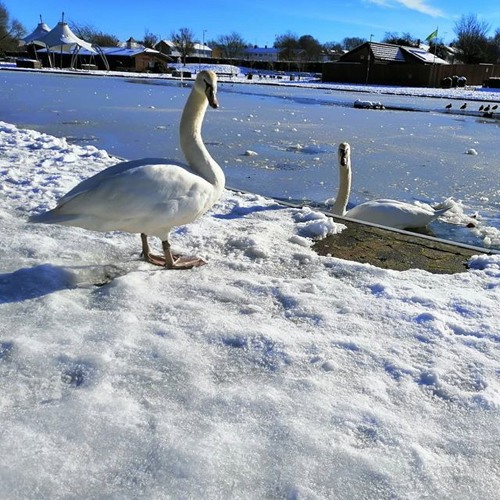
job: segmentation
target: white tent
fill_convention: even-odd
[[[21,45],[35,44],[38,45],[45,46],[45,44],[39,41],[42,38],[48,34],[51,30],[48,25],[41,21],[37,26],[33,32],[23,38],[20,42]]]
[[[61,55],[61,61],[63,53],[69,52],[72,54],[71,67],[74,68],[79,49],[84,49],[92,54],[100,54],[104,62],[107,69],[109,70],[109,66],[105,57],[101,50],[93,47],[91,43],[87,42],[75,35],[64,21],[60,21],[57,26],[32,42],[45,47],[48,53],[49,63],[53,65],[50,55],[50,52],[59,52]]]
[[[92,44],[85,41],[76,36],[71,30],[67,24],[63,22],[59,22],[57,26],[43,36],[36,40],[51,50],[56,51],[66,51],[70,50],[77,51],[81,48],[83,48],[97,55],[97,51],[93,49]]]

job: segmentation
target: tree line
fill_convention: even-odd
[[[480,21],[476,14],[466,14],[455,22],[454,31],[457,38],[450,44],[456,51],[456,62],[462,62],[467,64],[486,63],[500,64],[500,28],[496,28],[492,37],[488,35],[492,27],[485,21]],[[322,44],[310,34],[300,36],[287,30],[285,34],[275,36],[273,47],[279,50],[279,60],[298,62],[314,62],[322,60],[324,56],[334,59],[340,53],[351,50],[368,40],[357,37],[347,37],[339,42],[332,41]],[[17,19],[12,19],[5,5],[0,1],[0,56],[18,50],[19,42],[26,33],[24,26]],[[218,49],[221,59],[242,59],[247,48],[252,46],[236,31],[205,42],[213,49]],[[93,44],[101,46],[118,46],[120,42],[118,37],[98,29],[91,25],[72,22],[69,26],[77,36]],[[183,60],[194,52],[195,43],[199,43],[194,34],[189,28],[182,28],[171,33],[170,39],[181,55]],[[419,47],[421,40],[407,33],[386,32],[381,42]],[[430,51],[439,57],[446,58],[447,50],[441,38],[437,37],[430,41]],[[160,40],[158,36],[146,30],[143,39],[137,42],[147,47],[153,48]]]

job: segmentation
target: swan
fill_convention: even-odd
[[[209,210],[220,197],[225,185],[225,178],[222,170],[206,149],[201,136],[201,127],[208,105],[217,109],[217,77],[213,71],[199,71],[184,108],[180,123],[180,144],[188,165],[179,164],[165,159],[149,158],[118,163],[83,181],[61,198],[54,209],[31,217],[29,222],[75,226],[94,231],[122,231],[141,234],[142,255],[147,262],[170,269],[189,269],[207,263],[199,258],[187,258],[172,255],[169,235],[172,228],[190,223]],[[153,255],[148,242],[148,236],[156,236],[162,240],[163,255]]]
[[[345,217],[400,229],[413,229],[422,228],[453,207],[452,199],[448,199],[436,207],[422,207],[408,203],[390,199],[378,199],[365,202],[346,211],[347,203],[349,198],[351,186],[351,149],[348,143],[342,142],[338,148],[339,185],[337,197],[334,202],[327,200],[327,204],[331,205],[331,210],[333,214]]]

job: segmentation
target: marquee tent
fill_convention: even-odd
[[[47,33],[41,36],[32,42],[45,47],[49,53],[49,61],[52,66],[52,62],[50,56],[50,52],[59,52],[62,60],[62,54],[68,52],[72,53],[71,67],[75,67],[76,58],[80,50],[84,49],[92,54],[98,54],[102,57],[107,70],[109,66],[105,56],[99,48],[95,47],[90,43],[85,41],[74,34],[67,24],[63,20],[57,24],[57,26]]]
[[[76,36],[71,30],[67,24],[63,22],[58,22],[57,26],[36,41],[41,43],[48,48],[55,51],[75,50],[78,51],[81,47],[95,54],[98,52],[92,48],[92,44],[85,41]]]
[[[40,18],[40,22],[37,26],[33,32],[26,36],[20,41],[21,45],[35,44],[38,45],[45,46],[45,44],[39,41],[42,38],[48,34],[51,30],[47,24],[45,24]]]

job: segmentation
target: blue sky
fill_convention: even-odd
[[[199,41],[215,39],[219,36],[237,32],[249,43],[261,46],[273,44],[276,36],[290,31],[298,35],[311,35],[321,42],[340,41],[345,37],[353,36],[380,40],[386,32],[408,32],[416,38],[424,39],[438,27],[439,37],[449,43],[454,37],[454,22],[464,14],[472,13],[491,25],[490,36],[500,25],[500,2],[496,0],[484,0],[472,2],[465,0],[300,0],[211,0],[170,1],[148,0],[143,2],[120,0],[93,0],[65,2],[58,0],[44,0],[40,2],[13,0],[0,0],[5,5],[12,17],[21,21],[29,32],[35,28],[41,14],[45,23],[52,27],[59,21],[64,9],[66,21],[92,25],[99,30],[116,36],[122,41],[132,36],[139,40],[148,31],[162,38],[170,38],[171,33],[185,27],[189,28]]]

